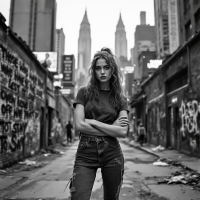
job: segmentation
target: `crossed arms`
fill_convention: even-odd
[[[75,124],[76,130],[89,135],[100,136],[107,136],[120,137],[125,138],[127,134],[128,126],[129,123],[128,118],[127,111],[125,110],[120,111],[119,115],[117,119],[112,125],[106,124],[102,122],[92,119],[85,119],[84,106],[80,104],[78,104],[76,105],[75,114]]]

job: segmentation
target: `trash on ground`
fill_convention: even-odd
[[[135,143],[134,139],[133,141],[132,139],[129,143],[130,145],[134,145]]]
[[[156,152],[163,151],[166,149],[160,145],[154,148],[152,148],[152,151]]]
[[[62,151],[59,151],[59,153],[63,155],[64,154],[66,154]]]
[[[158,184],[164,183],[171,184],[185,184],[193,187],[190,189],[193,189],[200,190],[200,174],[196,172],[186,171],[188,170],[183,170],[181,171],[177,171],[173,173],[172,174],[171,176],[158,181]]]
[[[7,173],[5,170],[0,170],[0,175],[3,175]]]
[[[19,164],[24,165],[36,167],[40,167],[43,165],[41,163],[34,161],[32,161],[27,159],[24,161],[19,162]]]
[[[19,162],[19,164],[31,165],[35,165],[36,163],[36,161],[32,161],[27,159],[24,161]]]
[[[158,166],[166,166],[170,165],[166,163],[161,161],[157,161],[153,163],[153,165]]]
[[[187,168],[180,163],[180,162],[172,160],[172,159],[163,158],[159,158],[159,161],[165,162],[169,164],[169,165],[178,166],[176,167]]]
[[[42,155],[46,156],[44,157],[51,156],[51,154],[50,153],[46,153]]]

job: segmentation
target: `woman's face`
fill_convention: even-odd
[[[95,72],[96,76],[100,83],[104,83],[109,82],[112,74],[111,69],[111,67],[107,64],[105,59],[101,58],[97,60],[96,65],[94,71],[95,69]]]

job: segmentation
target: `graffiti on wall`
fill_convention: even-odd
[[[0,154],[3,154],[13,152],[21,152],[25,149],[37,150],[39,147],[40,119],[40,112],[37,107],[37,102],[43,99],[43,92],[44,84],[42,79],[38,76],[36,72],[32,70],[18,54],[7,49],[7,48],[0,44]]]
[[[194,150],[199,146],[199,141],[198,141],[200,134],[200,103],[196,100],[192,100],[194,101],[190,101],[186,102],[182,101],[180,109],[181,122],[181,126],[182,140],[189,140],[190,147]]]
[[[63,133],[61,123],[57,116],[55,114],[54,117],[52,121],[51,136],[52,139],[56,142],[61,142],[62,138],[61,139],[62,135],[62,131]]]
[[[149,131],[151,134],[151,139],[156,138],[157,141],[162,142],[165,140],[166,133],[165,128],[165,106],[163,97],[156,100],[158,101],[155,101],[151,102],[148,106],[149,111],[148,111],[150,116],[148,118],[148,123]]]

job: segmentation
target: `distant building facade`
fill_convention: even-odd
[[[123,57],[127,59],[127,41],[125,28],[124,24],[122,20],[121,13],[120,14],[120,15],[118,23],[116,27],[115,38],[115,54],[118,58]]]
[[[61,29],[57,29],[56,32],[56,45],[55,43],[58,59],[57,57],[58,70],[58,74],[62,73],[62,60],[61,60],[63,55],[65,54],[65,35],[62,28]]]
[[[10,20],[9,25],[13,31],[17,33],[19,37],[23,38],[30,47],[32,51],[55,51],[55,47],[56,25],[56,13],[57,7],[56,0],[11,0],[10,7]]]
[[[195,34],[195,31],[198,31],[200,28],[200,1],[196,0],[191,1],[183,0],[177,0],[178,2],[178,10],[179,14],[178,18],[179,24],[179,28],[180,44],[181,44],[188,40],[191,36]]]
[[[91,58],[91,41],[90,28],[90,24],[88,20],[87,13],[87,11],[86,10],[82,21],[81,24],[79,32],[78,47],[78,63],[76,73],[76,85],[77,89],[81,86],[87,84],[88,79],[88,71],[90,66]]]
[[[135,45],[133,49],[133,53],[134,71],[134,79],[139,80],[141,79],[141,75],[139,72],[138,55],[139,57],[140,52],[145,51],[155,51],[155,31],[155,27],[153,26],[147,25],[143,23],[146,23],[146,16],[145,12],[141,12],[140,19],[141,24],[139,25],[137,25],[135,33]]]
[[[159,59],[163,59],[168,55],[173,53],[178,48],[180,44],[179,35],[179,31],[178,10],[178,5],[179,5],[177,0],[154,0],[155,23],[156,31],[156,50],[157,58]]]

